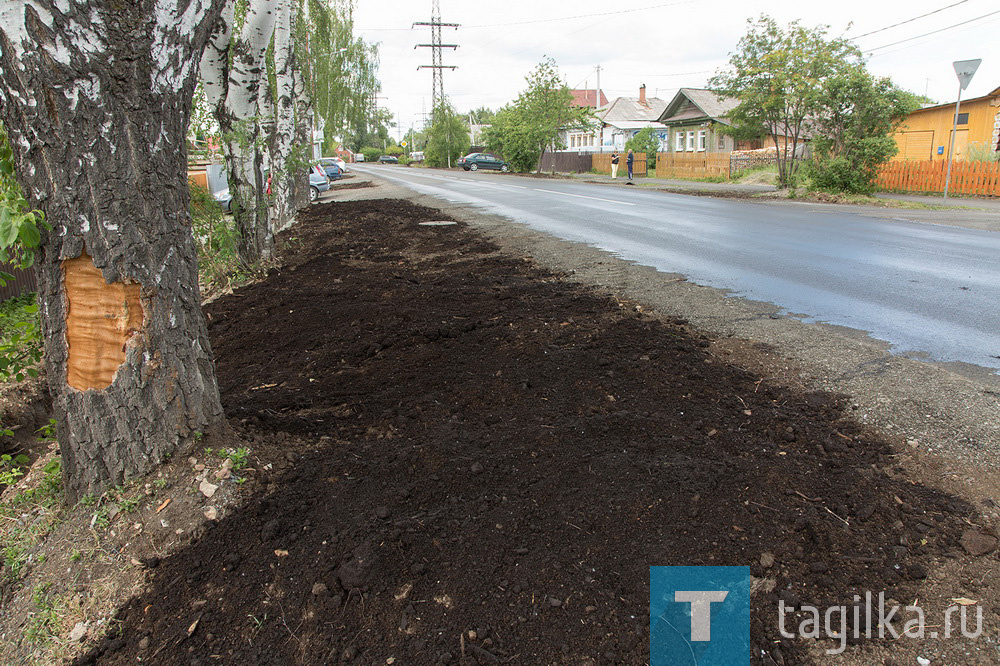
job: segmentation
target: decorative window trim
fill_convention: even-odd
[[[695,130],[688,130],[686,138],[686,152],[695,152]]]
[[[703,152],[707,150],[707,130],[699,130],[697,136],[697,148],[698,152]]]

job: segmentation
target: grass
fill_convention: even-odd
[[[44,539],[63,519],[66,513],[63,501],[60,458],[55,457],[44,466],[42,479],[37,486],[12,495],[0,504],[0,551],[3,562],[3,575],[10,580],[19,580],[25,566],[32,561],[32,553]]]

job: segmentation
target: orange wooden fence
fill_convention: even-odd
[[[943,192],[947,173],[947,161],[897,161],[886,164],[880,172],[877,182],[879,189],[906,192]],[[962,162],[953,162],[949,189],[949,193],[959,194],[1000,196],[1000,162]]]
[[[656,178],[690,178],[695,177],[718,176],[728,178],[730,166],[730,153],[705,153],[690,155],[684,154],[658,153],[656,167]]]

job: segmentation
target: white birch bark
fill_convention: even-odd
[[[295,83],[293,73],[296,66],[294,55],[294,45],[292,37],[297,16],[297,1],[286,1],[278,17],[275,33],[275,66],[277,90],[273,161],[276,177],[272,180],[274,218],[273,227],[276,231],[286,228],[293,223],[296,210],[293,201],[294,189],[308,187],[305,177],[295,165],[290,166],[288,162],[296,142],[296,130]]]
[[[261,119],[268,111],[265,54],[273,33],[276,18],[285,0],[250,0],[243,27],[235,40],[231,38],[234,0],[228,0],[225,12],[230,24],[218,33],[202,61],[202,76],[206,84],[206,93],[216,105],[216,113],[223,135],[223,145],[227,163],[230,191],[233,197],[233,212],[240,238],[240,256],[249,265],[273,256],[274,242],[269,218],[264,171],[267,151],[261,145],[267,138],[262,134]]]

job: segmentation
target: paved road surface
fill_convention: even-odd
[[[414,169],[377,165],[354,165],[358,172],[373,174],[454,203],[468,204],[565,239],[580,241],[665,272],[682,274],[695,283],[730,290],[734,295],[769,302],[807,321],[820,321],[865,331],[892,344],[893,351],[944,362],[963,362],[1000,370],[1000,233],[927,223],[883,219],[816,206],[698,197],[620,187],[484,173]]]

